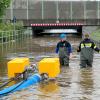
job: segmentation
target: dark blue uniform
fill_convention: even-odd
[[[65,41],[61,41],[57,43],[56,49],[56,53],[59,53],[59,56],[60,64],[65,66],[69,66],[69,57],[70,53],[72,53],[71,45],[68,41],[64,40]]]

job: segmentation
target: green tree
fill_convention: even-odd
[[[0,18],[3,16],[5,11],[7,7],[9,7],[11,0],[0,0]]]

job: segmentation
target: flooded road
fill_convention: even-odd
[[[87,69],[80,69],[79,62],[79,54],[76,53],[76,48],[79,42],[78,43],[77,39],[73,39],[75,40],[71,40],[71,41],[73,48],[74,53],[76,56],[76,58],[74,58],[71,60],[70,61],[70,66],[69,68],[63,67],[61,68],[61,72],[57,78],[55,79],[57,80],[51,80],[45,83],[40,83],[32,86],[26,89],[21,91],[15,92],[7,96],[0,98],[0,100],[100,100],[100,54],[95,54],[93,66],[93,68]],[[31,62],[33,62],[35,63],[41,60],[42,58],[47,57],[57,57],[57,54],[55,54],[55,46],[58,40],[59,40],[57,36],[44,36],[46,37],[31,38],[31,37],[22,41],[24,42],[18,41],[12,41],[12,44],[3,45],[3,48],[1,45],[0,56],[0,84],[7,81],[8,77],[7,76],[7,62],[12,59],[16,57],[29,57]]]

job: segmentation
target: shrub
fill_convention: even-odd
[[[7,22],[5,23],[0,23],[0,38],[2,35],[2,31],[3,33],[4,31],[3,36],[8,36],[10,33],[11,35],[11,33],[14,29],[14,23]],[[15,24],[15,30],[22,30],[23,28],[23,23],[22,22],[18,22],[16,23]]]

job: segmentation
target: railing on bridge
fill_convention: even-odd
[[[24,26],[31,26],[31,24],[32,24],[38,23],[37,24],[41,23],[39,24],[43,23],[41,24],[45,23],[43,24],[48,23],[48,24],[51,23],[80,23],[84,26],[99,26],[100,24],[100,19],[71,19],[73,20],[67,19],[58,19],[60,20],[52,19],[43,19],[45,20],[39,19],[27,19],[29,20],[25,19],[17,19],[17,21],[22,21]],[[11,20],[9,19],[3,19],[1,20],[5,23],[6,22],[11,22]]]
[[[100,19],[71,19],[73,20],[67,19],[58,19],[60,20],[52,19],[43,19],[45,20],[39,19],[31,19],[27,20],[23,19],[25,20],[21,19],[19,20],[23,21],[23,25],[26,26],[31,26],[31,24],[40,23],[49,23],[47,24],[52,23],[80,23],[84,26],[96,26],[100,25]]]

